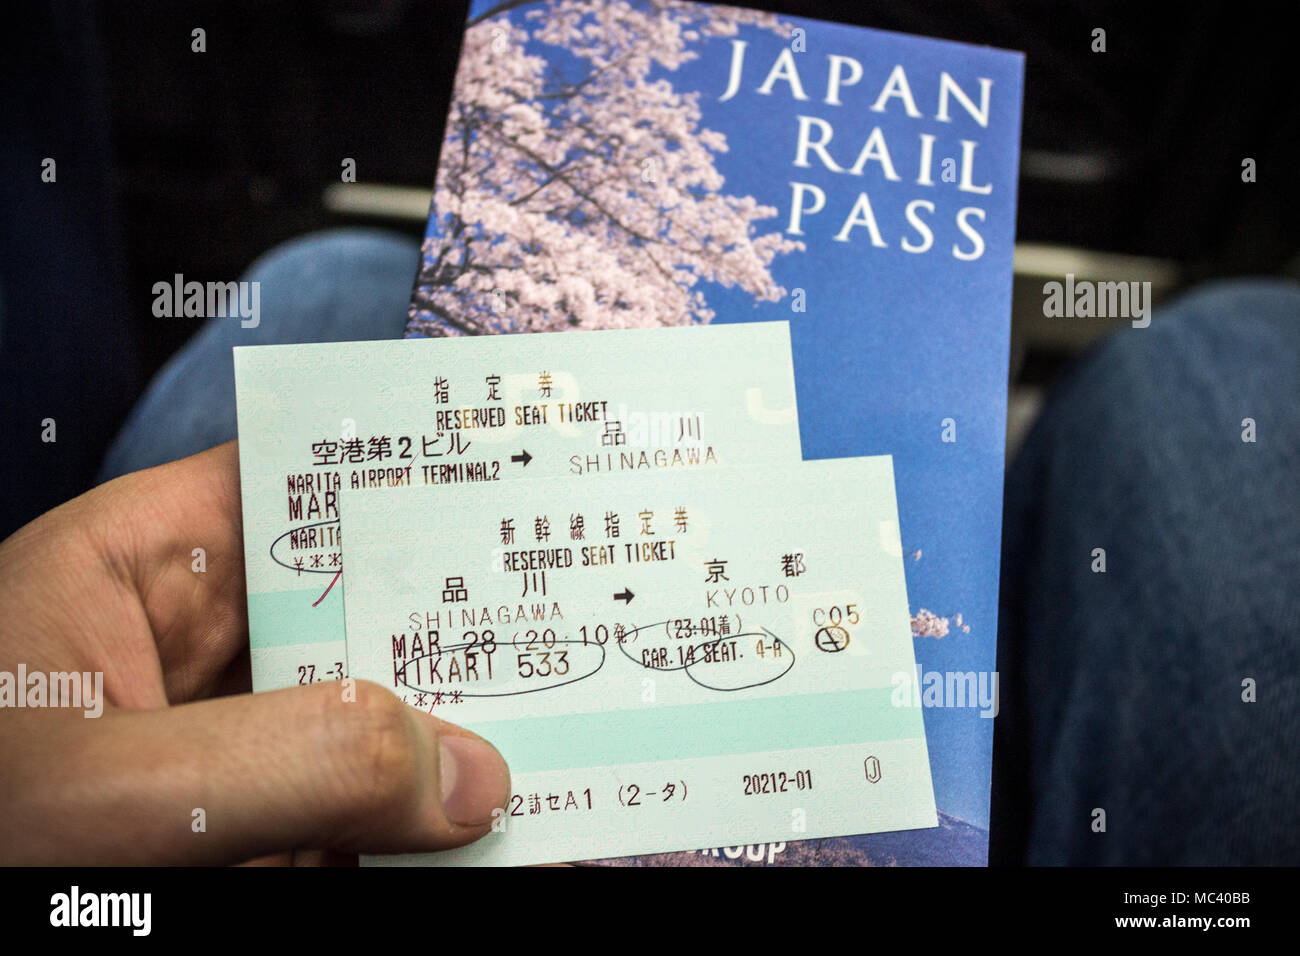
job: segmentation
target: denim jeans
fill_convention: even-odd
[[[106,455],[99,476],[100,481],[193,454],[237,437],[235,392],[232,352],[234,346],[388,339],[400,337],[419,260],[419,244],[405,237],[375,230],[349,229],[311,235],[281,245],[254,263],[242,279],[259,282],[260,311],[257,327],[244,328],[239,317],[211,319],[158,373]]]
[[[1169,864],[1300,863],[1300,749],[1295,738],[1300,707],[1300,520],[1300,418],[1293,403],[1300,372],[1300,288],[1263,280],[1210,286],[1156,312],[1148,329],[1124,328],[1104,341],[1059,385],[1007,474],[999,642],[1001,712],[996,725],[991,861],[1040,864]],[[236,437],[232,345],[384,339],[400,336],[419,257],[416,242],[382,233],[353,230],[304,237],[266,255],[244,278],[261,283],[261,324],[245,330],[238,319],[213,319],[158,375],[107,455],[101,480],[190,454]]]
[[[1300,378],[1300,287],[1274,280],[1211,285],[1155,312],[1148,329],[1124,329],[1107,339],[1060,384],[1007,474],[998,658],[1004,704],[996,726],[992,859],[997,862],[1143,865],[1300,863],[1300,605],[1300,421],[1295,394]]]

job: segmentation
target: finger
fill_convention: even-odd
[[[248,643],[237,443],[232,441],[201,453],[109,482],[85,496],[87,534],[106,565],[124,585],[123,602],[136,601],[154,639],[169,702],[186,701],[213,694],[224,671]]]
[[[108,698],[119,707],[150,708],[213,694],[234,658],[248,645],[236,443],[231,442],[198,455],[111,481],[41,516],[0,545],[0,628],[7,650],[18,651],[27,662],[104,672]],[[40,635],[67,633],[67,614],[79,610],[75,639],[62,644],[42,640]],[[68,596],[86,603],[68,607]]]
[[[26,729],[15,748],[5,817],[0,817],[0,854],[13,862],[100,864],[225,864],[296,849],[389,853],[437,850],[462,845],[489,832],[494,810],[506,805],[510,774],[498,752],[475,735],[411,708],[381,686],[358,681],[354,701],[345,701],[338,682],[147,711],[110,711],[98,720],[57,719],[38,727],[25,711]]]

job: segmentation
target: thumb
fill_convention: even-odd
[[[495,809],[504,806],[509,794],[509,772],[500,754],[482,738],[410,707],[380,685],[357,681],[355,700],[346,700],[337,682],[254,695],[243,695],[148,711],[109,711],[100,720],[66,719],[44,729],[64,737],[38,749],[57,757],[56,764],[23,776],[46,789],[37,801],[19,800],[19,812],[0,826],[23,844],[31,844],[34,827],[38,836],[34,853],[45,863],[232,863],[295,848],[387,853],[437,850],[463,845],[488,833]],[[39,837],[57,819],[59,832]],[[25,824],[23,807],[34,811]]]

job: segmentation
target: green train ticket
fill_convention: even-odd
[[[408,486],[342,494],[342,524],[350,561],[344,583],[350,673],[385,685],[411,705],[473,730],[496,744],[511,766],[513,792],[489,835],[470,846],[433,855],[375,857],[366,862],[517,865],[932,827],[937,824],[922,713],[893,703],[893,675],[915,671],[891,458],[875,457],[661,473],[630,471],[448,489]]]
[[[416,487],[437,495],[468,488],[499,489],[514,482],[563,475],[584,479],[613,474],[652,473],[671,483],[681,475],[733,465],[763,466],[800,459],[788,323],[769,323],[419,340],[247,347],[234,349],[251,660],[256,691],[345,677],[346,647],[342,602],[343,550],[338,521],[340,494],[360,496],[391,487]]]

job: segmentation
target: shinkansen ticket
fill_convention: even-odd
[[[340,514],[350,562],[344,580],[350,674],[383,683],[409,704],[466,727],[497,745],[512,769],[512,793],[492,832],[472,845],[440,854],[370,858],[378,863],[530,864],[937,826],[921,710],[893,705],[894,677],[915,671],[891,458],[873,457],[735,468],[573,473],[529,482],[343,491]]]
[[[798,461],[800,452],[788,324],[771,323],[419,340],[247,347],[234,349],[251,659],[255,690],[343,678],[347,668],[342,599],[344,552],[339,527],[340,495],[358,498],[392,487],[418,488],[454,504],[455,493],[476,486],[489,494],[512,483],[562,475],[581,481],[613,474],[651,473],[669,485],[690,472]]]

